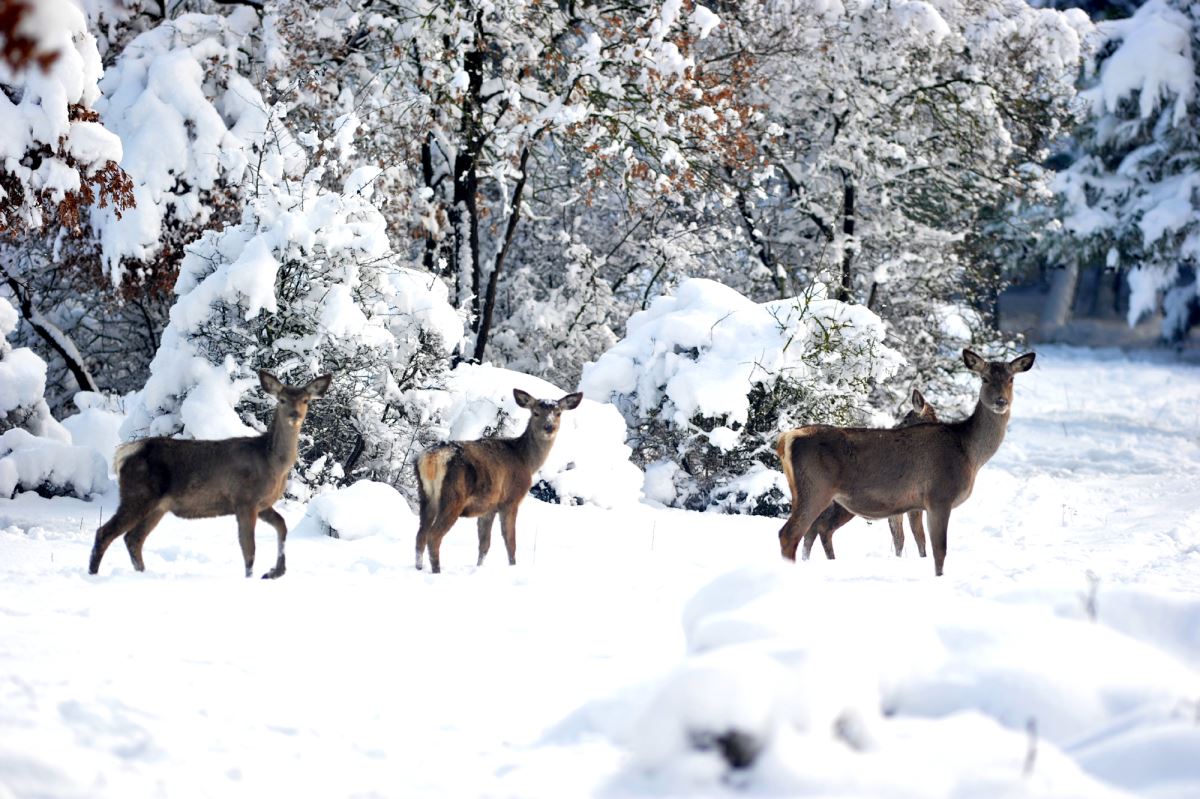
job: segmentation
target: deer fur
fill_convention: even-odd
[[[276,579],[286,572],[284,548],[287,531],[285,520],[272,506],[282,495],[288,475],[296,460],[298,438],[310,401],[325,394],[333,376],[324,374],[301,387],[286,386],[266,371],[258,372],[262,389],[279,400],[269,429],[262,435],[215,440],[186,440],[158,437],[125,443],[117,448],[112,465],[119,478],[120,505],[112,518],[98,529],[89,564],[89,574],[96,574],[107,547],[123,534],[135,570],[144,571],[142,551],[146,538],[167,512],[189,519],[236,515],[247,578],[251,575],[255,554],[254,531],[258,518],[270,524],[278,534],[277,564],[263,577]]]
[[[814,535],[820,538],[827,557],[832,558],[832,534],[856,516],[834,501],[813,523]],[[925,399],[919,390],[914,388],[911,397],[913,409],[908,411],[898,424],[897,428],[938,421],[935,409]],[[911,531],[921,557],[926,557],[926,543],[921,510],[907,511]],[[903,514],[897,514],[887,517],[897,558],[902,556],[904,544]],[[793,496],[795,492],[791,471],[785,466],[785,471]],[[783,459],[782,446],[784,439],[780,437],[778,455]]]
[[[1009,362],[985,360],[970,350],[963,350],[964,363],[983,381],[973,415],[959,422],[918,424],[894,429],[845,428],[814,424],[784,433],[777,446],[792,493],[792,513],[779,532],[781,555],[794,561],[801,537],[804,541],[803,556],[807,559],[819,531],[813,524],[832,501],[854,514],[875,520],[918,510],[926,511],[937,576],[943,574],[950,511],[969,498],[979,469],[991,458],[1003,441],[1012,406],[1014,375],[1028,370],[1034,363],[1035,353],[1028,353]],[[828,558],[833,558],[832,544],[823,540]]]
[[[422,570],[424,553],[427,548],[432,572],[440,573],[440,547],[443,537],[460,517],[478,518],[479,551],[477,565],[481,565],[490,547],[491,531],[495,517],[499,514],[510,565],[516,564],[516,518],[518,507],[531,488],[533,475],[543,464],[557,435],[563,411],[576,408],[584,396],[580,393],[570,394],[557,401],[539,400],[518,388],[512,392],[518,406],[531,412],[530,420],[522,434],[515,438],[491,438],[440,444],[423,451],[415,460],[420,508],[420,525],[416,539],[415,566]]]

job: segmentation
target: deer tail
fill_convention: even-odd
[[[112,462],[112,471],[119,477],[124,463],[131,457],[140,452],[145,445],[145,439],[122,443],[115,450]]]
[[[796,493],[796,486],[791,455],[792,443],[795,437],[795,430],[789,430],[781,434],[777,441],[776,452],[781,462],[783,471],[785,476],[792,496],[794,501]]]
[[[423,501],[423,515],[428,514],[429,518],[421,521],[431,523],[436,520],[441,506],[441,493],[449,461],[455,455],[455,450],[448,447],[438,447],[423,452],[417,459],[416,469]]]

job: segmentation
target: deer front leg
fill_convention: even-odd
[[[947,540],[948,522],[950,514],[950,506],[928,508],[929,530],[935,565],[935,575],[940,577],[943,573],[943,566],[947,551]]]
[[[516,522],[518,502],[506,507],[502,508],[500,512],[501,527],[510,565],[516,565]]]
[[[479,517],[477,521],[479,545],[477,566],[481,566],[490,548],[491,537],[491,533],[496,513],[494,512]]]
[[[256,515],[253,510],[238,512],[236,515],[238,526],[239,543],[242,551],[245,567],[245,576],[249,578],[252,574],[252,569],[255,556],[255,543],[254,536],[256,521]]]
[[[927,557],[925,534],[922,521],[922,511],[918,510],[908,511],[908,518],[913,537],[916,543],[920,557]]]
[[[892,536],[895,553],[897,557],[901,557],[903,552],[904,540],[903,514],[899,514],[888,517],[888,524]]]
[[[275,579],[282,576],[286,572],[285,551],[285,543],[287,532],[286,522],[280,514],[272,508],[268,507],[259,512],[258,518],[269,524],[276,530],[278,544],[277,561],[274,567],[263,575],[263,579]]]

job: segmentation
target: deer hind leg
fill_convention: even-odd
[[[479,546],[477,566],[481,566],[490,548],[492,529],[496,513],[494,512],[479,517],[477,521],[478,529]]]
[[[947,551],[947,535],[950,512],[950,506],[928,508],[929,533],[932,546],[935,565],[935,575],[939,576],[943,575],[943,566]]]
[[[515,503],[510,506],[501,509],[500,515],[501,527],[510,565],[516,565],[516,520],[519,504]]]
[[[258,518],[272,526],[276,530],[278,545],[277,560],[275,566],[263,575],[263,579],[275,579],[282,576],[286,572],[285,551],[285,542],[287,534],[286,522],[280,514],[272,508],[268,507],[258,512]]]
[[[897,557],[901,557],[903,552],[904,542],[903,513],[888,517],[888,524],[892,537],[895,553]]]
[[[122,502],[113,516],[103,525],[97,531],[89,563],[89,574],[96,574],[103,556],[110,544],[117,538],[132,528],[146,515],[147,509],[128,502]]]
[[[926,548],[926,541],[924,529],[922,521],[922,511],[918,510],[908,511],[908,518],[913,537],[916,543],[920,557],[926,557],[927,553]]]
[[[792,512],[779,532],[781,553],[784,558],[795,560],[797,549],[802,538],[805,542],[804,558],[807,559],[813,541],[820,532],[814,529],[814,524],[823,511],[830,506],[832,499],[832,490],[819,491],[806,481],[793,488]]]
[[[440,546],[443,538],[461,515],[466,506],[466,501],[443,494],[441,508],[436,511],[435,518],[431,520],[428,525],[423,521],[417,537],[418,558],[423,546],[428,549],[431,571],[436,574],[440,572]]]
[[[154,509],[125,534],[124,540],[133,565],[136,571],[141,572],[145,570],[142,552],[144,543],[150,533],[161,520],[166,512],[160,509]]]
[[[257,514],[251,509],[250,511],[240,511],[236,514],[238,529],[239,543],[242,551],[245,567],[245,577],[251,577],[255,554],[255,541],[254,536]]]
[[[834,559],[834,553],[832,545],[832,534],[856,516],[836,502],[829,505],[812,524],[805,535],[803,556],[806,561],[810,554],[813,541],[819,536],[827,559]]]

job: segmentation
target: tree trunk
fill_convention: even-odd
[[[1079,277],[1078,264],[1070,263],[1053,273],[1050,291],[1043,306],[1037,330],[1039,338],[1045,339],[1051,336],[1069,320]]]
[[[19,304],[22,316],[44,343],[62,358],[66,367],[74,378],[80,390],[95,392],[100,391],[88,370],[78,349],[64,332],[44,318],[33,306],[30,292],[9,274],[6,280]]]
[[[480,311],[479,225],[477,201],[479,157],[483,147],[483,137],[481,129],[483,69],[485,53],[481,11],[476,16],[475,25],[477,37],[474,48],[464,57],[464,68],[468,77],[467,91],[464,96],[461,128],[462,146],[455,155],[453,196],[450,214],[454,235],[454,250],[451,257],[456,279],[457,301],[461,308],[468,285],[471,295],[472,329],[477,331]]]
[[[855,228],[855,185],[847,180],[844,185],[842,217],[843,249],[840,284],[836,298],[843,302],[849,302],[852,296],[853,279],[852,272],[853,251],[852,244]]]
[[[527,144],[522,150],[519,165],[520,175],[514,187],[511,209],[504,240],[489,276],[481,317],[478,324],[478,334],[473,358],[478,362],[482,362],[493,317],[498,281],[519,220],[523,191],[526,184],[527,166],[530,150]]]

